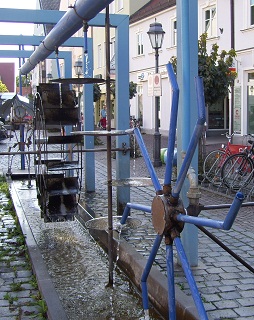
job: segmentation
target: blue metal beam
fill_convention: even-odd
[[[44,24],[55,24],[62,18],[65,13],[64,11],[50,10],[39,10],[21,9],[17,9],[1,8],[0,11],[0,22],[8,22],[23,23]]]
[[[30,72],[39,62],[44,60],[48,57],[50,53],[55,51],[55,48],[59,47],[64,42],[69,38],[82,27],[84,21],[88,21],[92,19],[101,11],[110,4],[114,0],[106,0],[98,2],[93,0],[76,0],[74,7],[70,8],[50,32],[44,40],[31,56],[26,63],[22,66],[20,70],[21,74],[26,74]]]
[[[116,41],[117,45],[116,52],[116,98],[115,113],[116,119],[117,129],[123,130],[129,127],[129,117],[130,113],[129,100],[129,41],[125,39],[129,39],[129,18],[127,15],[123,21],[119,25],[116,29]],[[116,159],[116,171],[117,179],[125,179],[130,177],[130,157],[120,152],[117,152]],[[130,188],[122,187],[117,187],[117,209],[118,213],[123,213],[123,209],[129,201],[130,197]],[[129,136],[118,136],[116,139],[117,147],[122,148],[124,144],[129,148]]]
[[[66,12],[65,11],[49,10],[38,10],[16,9],[12,9],[0,8],[0,22],[9,22],[22,23],[45,24],[57,24],[59,20],[63,17]],[[94,18],[89,21],[89,26],[105,26],[105,14],[99,13]],[[112,27],[117,27],[121,23],[123,19],[125,19],[126,15],[114,14],[110,14],[110,23]]]
[[[177,32],[177,43],[179,44],[177,47],[177,78],[180,90],[179,101],[179,110],[177,132],[178,163],[176,167],[181,168],[182,162],[181,155],[185,155],[187,149],[198,117],[197,108],[197,100],[194,79],[198,74],[198,9],[197,0],[177,0],[177,25],[179,32]],[[193,225],[186,225],[182,234],[182,239],[185,251],[191,266],[197,266],[198,262],[198,229]],[[187,195],[189,188],[189,182],[186,178],[181,191],[181,196],[184,206],[187,207],[189,202]],[[192,160],[191,166],[192,166],[197,174],[198,171],[198,163],[197,150]]]
[[[0,50],[0,58],[28,58],[33,52],[34,51],[28,50]],[[70,51],[60,51],[58,55],[59,59],[66,59],[70,55],[73,53]],[[55,59],[56,57],[54,53],[53,53],[48,56],[49,59]]]
[[[14,35],[0,35],[0,45],[23,45],[38,46],[43,41],[45,37],[43,36],[38,36],[32,35],[34,36]],[[83,37],[71,37],[62,44],[61,46],[66,47],[82,47],[84,43],[84,41]]]
[[[59,52],[58,58],[64,60],[64,73],[66,78],[71,78],[72,76],[72,52],[70,51],[61,51],[63,52]],[[26,58],[30,57],[33,52],[34,51],[24,50],[0,50],[0,58]],[[52,59],[56,59],[56,57],[54,53],[53,53],[47,58]]]

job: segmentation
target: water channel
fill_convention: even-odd
[[[113,287],[107,287],[108,273],[108,258],[101,247],[96,243],[90,235],[87,229],[76,220],[71,222],[44,223],[40,216],[40,211],[37,203],[35,186],[35,182],[32,180],[32,188],[28,190],[27,185],[27,181],[22,182],[16,182],[18,191],[23,193],[26,189],[27,196],[23,197],[22,205],[26,214],[26,217],[31,228],[37,244],[39,247],[48,270],[60,299],[67,315],[70,320],[95,319],[145,319],[142,305],[142,301],[137,291],[124,274],[116,267],[114,269],[114,283]],[[150,314],[150,319],[163,319],[153,311]]]
[[[142,303],[142,299],[136,289],[122,272],[118,268],[114,268],[114,283],[113,287],[107,287],[108,277],[108,258],[104,251],[93,239],[90,235],[88,230],[85,228],[76,220],[72,222],[50,223],[45,223],[41,217],[36,194],[35,181],[31,180],[32,188],[28,189],[28,180],[22,182],[18,182],[18,189],[22,192],[27,192],[24,201],[26,217],[31,228],[57,292],[67,315],[70,320],[95,319],[145,319]],[[15,170],[20,167],[20,154],[13,158],[12,165],[12,169]],[[99,210],[96,210],[97,216],[101,216],[100,212],[105,211],[104,206],[104,199],[103,203],[96,201]],[[105,182],[102,182],[98,191],[103,198],[106,197],[105,191]],[[2,151],[7,151],[7,148],[14,143],[9,140],[6,144],[2,143],[0,147]],[[150,308],[150,319],[163,319],[151,309]],[[7,168],[7,157],[3,157],[2,162],[2,168]]]

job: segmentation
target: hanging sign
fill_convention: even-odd
[[[154,74],[154,79],[153,83],[154,83],[153,95],[156,96],[160,96],[162,95],[161,80],[161,76],[158,72],[157,74]]]
[[[154,74],[149,74],[148,77],[148,96],[160,96],[162,95],[161,82],[161,75],[158,73]]]

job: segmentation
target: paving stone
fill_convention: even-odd
[[[239,304],[234,300],[230,300],[229,299],[225,300],[215,301],[213,302],[215,306],[219,309],[225,309],[232,308],[230,309],[238,308],[239,306]]]
[[[241,292],[242,297],[249,298],[249,297],[253,297],[253,301],[254,299],[254,290],[247,290],[245,291],[246,290],[242,291]]]
[[[243,317],[252,316],[254,319],[254,307],[252,306],[248,307],[242,307],[235,309],[236,313],[240,316]]]
[[[227,320],[236,318],[237,320],[238,315],[234,310],[230,309],[225,309],[221,310],[209,311],[207,314],[209,319],[220,320],[218,319],[223,319]]]
[[[237,302],[242,306],[252,306],[254,309],[254,300],[253,302],[254,297],[249,297],[251,298],[243,298],[237,299]]]

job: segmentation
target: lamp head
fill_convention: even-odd
[[[78,76],[82,75],[83,71],[83,66],[82,59],[81,61],[80,59],[76,61],[74,65],[75,74]]]
[[[150,24],[150,27],[148,32],[147,33],[149,36],[149,40],[150,38],[151,45],[153,49],[158,49],[162,47],[162,44],[165,32],[162,28],[162,24],[157,22],[153,22],[155,23]]]

